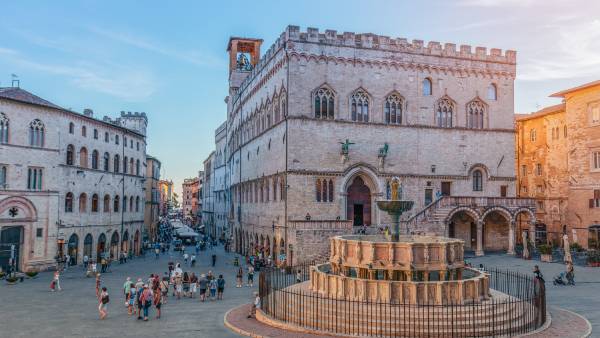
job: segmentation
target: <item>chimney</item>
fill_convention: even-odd
[[[88,117],[93,117],[93,110],[88,108],[86,108],[85,110],[84,108],[83,115],[84,115]]]

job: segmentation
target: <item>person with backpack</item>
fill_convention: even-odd
[[[161,308],[163,301],[162,296],[163,298],[163,294],[159,286],[154,291],[153,297],[153,301],[155,308],[156,306],[157,314],[156,319],[160,319],[161,315]]]
[[[129,315],[136,314],[136,311],[134,307],[135,303],[135,301],[137,298],[137,290],[134,283],[130,283],[130,289],[128,301],[128,313]]]
[[[144,288],[142,283],[142,285],[138,287],[137,283],[136,285],[137,290],[136,294],[137,314],[138,314],[137,319],[140,320],[142,319],[142,312],[144,305],[141,299]]]
[[[145,284],[141,295],[140,298],[143,308],[143,319],[144,321],[148,321],[148,315],[149,309],[152,304],[154,297],[152,290],[149,288],[148,284]]]
[[[225,286],[225,279],[224,279],[222,274],[219,276],[217,280],[217,300],[222,300],[224,288]]]
[[[107,315],[109,301],[110,301],[108,292],[106,287],[102,287],[102,290],[99,297],[99,306],[98,306],[100,317],[101,320],[105,319]]]

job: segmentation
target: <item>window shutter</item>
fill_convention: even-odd
[[[589,208],[594,208],[594,199],[589,199]]]

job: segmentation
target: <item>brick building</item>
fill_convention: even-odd
[[[200,186],[200,179],[197,177],[184,179],[182,186],[182,210],[184,219],[195,225],[197,221],[198,201],[198,193]]]
[[[156,158],[147,154],[146,159],[146,170],[145,193],[146,197],[144,217],[145,229],[145,233],[148,238],[153,241],[155,240],[158,233],[158,228],[160,212],[160,194],[159,187],[161,164],[161,162]]]
[[[538,241],[550,241],[559,242],[565,229],[571,240],[585,247],[599,248],[598,233],[600,226],[600,162],[600,80],[555,93],[550,96],[564,99],[562,103],[546,108],[529,115],[520,115],[517,119],[517,159],[519,196],[536,198],[537,207],[536,216],[537,220],[536,235]]]
[[[0,265],[5,269],[10,256],[9,247],[15,246],[16,266],[21,270],[50,268],[55,266],[56,259],[70,255],[72,264],[81,264],[84,254],[95,261],[102,256],[117,258],[120,252],[138,253],[141,246],[145,199],[143,182],[145,174],[147,116],[143,113],[121,112],[120,117],[113,119],[105,116],[102,120],[94,118],[92,110],[87,109],[81,114],[63,108],[19,88],[0,88]]]
[[[375,201],[390,196],[390,179],[396,175],[402,180],[401,197],[415,201],[414,209],[405,219],[405,225],[411,232],[440,234],[464,239],[468,248],[482,255],[485,249],[514,251],[516,218],[524,212],[530,222],[534,220],[532,199],[515,199],[513,93],[516,62],[516,52],[479,47],[461,46],[458,51],[455,45],[392,38],[370,34],[339,33],[309,28],[305,33],[290,25],[259,60],[261,39],[231,38],[228,47],[230,63],[227,127],[227,182],[231,196],[229,217],[235,228],[233,234],[238,252],[260,250],[291,263],[326,255],[327,247],[323,237],[352,231],[352,226],[390,224],[390,218],[376,208]]]

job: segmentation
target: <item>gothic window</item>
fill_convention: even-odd
[[[285,93],[282,93],[281,96],[281,104],[280,102],[281,110],[281,114],[282,118],[285,118],[287,115],[287,108],[286,104]],[[333,100],[332,102],[332,109],[333,107]]]
[[[329,183],[328,193],[329,191],[329,202],[333,202],[334,189],[333,186],[333,181],[334,180],[330,179],[328,185]]]
[[[496,85],[492,83],[492,84],[489,85],[487,91],[487,99],[492,100],[497,100],[497,89]]]
[[[70,134],[74,134],[74,123],[70,122],[69,125],[69,132]]]
[[[385,122],[388,124],[402,124],[402,114],[403,100],[400,96],[396,94],[392,94],[387,97],[384,108],[385,118]]]
[[[98,130],[96,129],[94,129],[93,133],[93,137],[94,139],[98,139],[99,135],[98,137]]]
[[[81,213],[85,213],[87,210],[87,196],[85,193],[81,193],[79,197],[79,212]]]
[[[98,169],[98,166],[99,154],[97,150],[93,150],[92,155],[91,162],[92,160],[92,169]]]
[[[113,160],[114,168],[114,172],[117,173],[119,172],[120,158],[118,154],[117,153],[114,157],[114,162]]]
[[[272,105],[269,101],[267,104],[266,112],[266,116],[267,124],[266,122],[267,128],[268,128],[272,126]]]
[[[73,165],[74,163],[74,146],[70,144],[67,146],[66,155],[66,164],[69,165]]]
[[[0,166],[0,190],[5,189],[7,189],[7,166]]]
[[[87,130],[85,126],[82,126],[81,131],[82,136],[85,137],[86,137],[87,133]]]
[[[327,202],[328,200],[328,186],[327,181],[325,178],[322,182],[322,196],[321,201],[323,202]]]
[[[334,101],[335,97],[332,91],[326,87],[322,87],[317,90],[314,95],[314,102],[315,118],[322,119],[334,119],[334,114],[335,108]]]
[[[35,119],[30,123],[29,132],[30,146],[37,147],[43,147],[44,145],[44,124],[39,119]]]
[[[134,201],[134,199],[135,198],[131,197],[129,199],[129,212],[133,212],[134,211],[133,207]]]
[[[104,171],[109,171],[109,156],[108,152],[105,152],[103,158],[103,167]]]
[[[275,123],[279,122],[280,118],[280,106],[279,97],[275,96],[273,100],[274,118],[274,123]]]
[[[109,141],[109,133],[107,132],[105,132],[104,136],[104,140],[107,144]]]
[[[110,212],[110,197],[108,194],[104,196],[103,205],[103,211],[106,212]]]
[[[119,135],[115,135],[115,144],[118,145],[119,143]]]
[[[467,104],[467,128],[476,129],[484,129],[484,116],[486,108],[483,102],[477,99],[475,99]]]
[[[283,177],[282,176],[279,180],[280,186],[280,199],[281,201],[285,200],[286,189],[285,182],[285,181]]]
[[[426,77],[423,81],[422,86],[422,90],[423,96],[431,96],[432,94],[432,83],[431,79],[427,78]]]
[[[482,174],[481,170],[475,170],[472,175],[473,177],[473,191],[482,191],[483,189],[483,182]]]
[[[120,199],[119,195],[116,195],[113,200],[113,211],[115,212],[119,212]]]
[[[88,166],[88,160],[87,155],[88,157],[87,149],[84,147],[82,147],[79,152],[80,162],[80,167],[87,168]]]
[[[138,158],[136,161],[136,175],[139,176],[140,174],[140,161]]]
[[[65,197],[65,212],[72,212],[73,210],[73,194],[70,192],[68,192]]]
[[[42,178],[43,172],[42,168],[28,168],[28,180],[27,189],[32,190],[42,190]]]
[[[350,100],[351,113],[351,117],[353,121],[365,122],[369,122],[369,99],[367,95],[364,91],[360,90],[355,92],[352,96]]]
[[[93,194],[92,199],[91,211],[94,212],[98,212],[98,205],[99,201],[98,200],[98,196],[97,194]]]
[[[442,97],[436,104],[436,126],[446,128],[452,127],[452,121],[453,117],[454,105],[452,101],[447,97]]]
[[[318,179],[316,181],[316,200],[317,202],[321,202],[322,194],[322,190],[321,181],[322,180]]]
[[[140,198],[141,197],[137,196],[135,202],[135,211],[138,212],[139,212]]]
[[[134,171],[134,162],[133,158],[130,158],[129,166],[130,170],[130,174],[133,175]]]
[[[124,156],[123,161],[123,171],[126,175],[128,172],[128,157],[126,156]]]
[[[8,143],[9,129],[9,120],[5,114],[1,112],[0,113],[0,144],[4,143]]]
[[[265,192],[266,198],[265,196],[265,201],[268,202],[270,201],[270,192],[269,179],[265,179]]]
[[[123,198],[122,205],[122,209],[123,213],[127,212],[127,203],[128,199],[127,196],[124,196]]]

